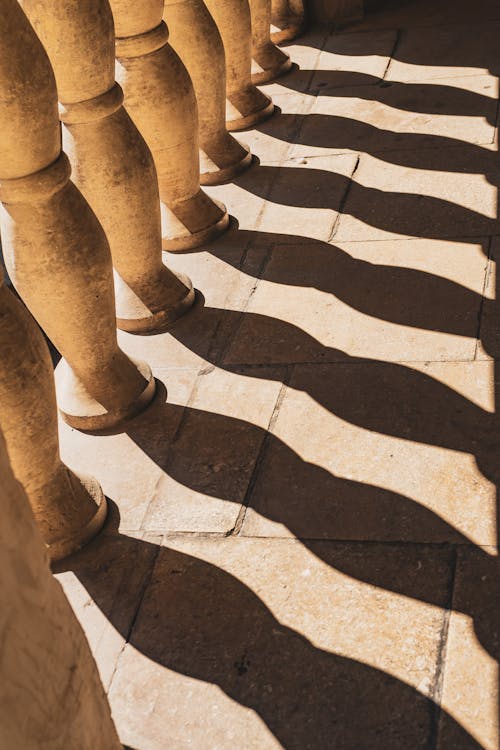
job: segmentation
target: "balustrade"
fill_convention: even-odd
[[[226,124],[229,131],[236,131],[256,126],[274,113],[274,105],[271,99],[254,85],[251,75],[252,63],[252,37],[250,7],[247,0],[204,0],[206,5],[217,25],[222,38],[225,52],[227,89]]]
[[[7,269],[16,289],[63,357],[56,370],[58,403],[64,417],[72,426],[87,429],[102,429],[116,424],[143,409],[153,398],[155,386],[149,367],[144,363],[132,360],[118,347],[111,256],[104,231],[84,198],[70,180],[70,163],[61,148],[55,80],[48,58],[40,42],[16,0],[2,0],[3,14],[0,37],[0,185],[2,246]]]
[[[271,41],[271,0],[249,0],[251,15],[252,37],[252,82],[257,85],[268,83],[291,69],[292,61],[288,55]]]
[[[304,4],[303,0],[272,0],[271,5],[272,10],[271,17],[272,26],[277,30],[271,33],[271,41],[276,44],[295,39],[304,30],[305,18]]]
[[[0,590],[0,632],[2,636],[2,653],[0,683],[0,746],[6,750],[39,750],[43,747],[52,750],[119,750],[123,747],[118,739],[101,682],[85,636],[59,584],[50,573],[46,554],[24,491],[14,476],[8,460],[4,440],[0,434],[0,568],[2,575]],[[3,318],[8,293],[0,288],[2,312],[1,341],[5,352],[5,330],[11,326]],[[12,401],[20,396],[20,387],[11,392]],[[29,427],[20,423],[15,428],[20,431]],[[4,361],[2,376],[11,363]],[[30,391],[35,389],[28,380],[26,384]],[[40,392],[39,399],[47,394]]]
[[[229,218],[224,206],[210,198],[200,187],[200,172],[197,104],[192,82],[182,61],[168,42],[168,29],[163,19],[163,0],[144,0],[139,4],[126,0],[112,0],[111,5],[114,17],[116,34],[117,78],[124,91],[126,108],[151,149],[157,169],[162,210],[163,240],[164,249],[176,251],[200,246],[222,233],[229,226]]]
[[[170,33],[170,42],[183,61],[191,77],[198,102],[201,175],[201,184],[219,184],[236,176],[251,164],[251,155],[248,148],[244,146],[228,133],[225,122],[226,98],[226,69],[223,43],[217,26],[202,0],[166,0],[164,14]]]
[[[115,273],[115,289],[118,327],[130,331],[148,332],[163,328],[181,315],[194,302],[194,292],[188,278],[176,276],[162,264],[161,220],[157,176],[152,157],[147,145],[122,105],[124,93],[114,79],[115,57],[114,23],[108,0],[47,0],[41,3],[36,0],[21,0],[21,4],[46,49],[54,70],[60,103],[60,118],[63,124],[63,146],[71,161],[74,181],[95,212],[106,233],[110,245]]]

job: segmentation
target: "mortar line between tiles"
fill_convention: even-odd
[[[287,367],[273,410],[268,423],[264,437],[260,446],[250,479],[233,528],[226,536],[239,536],[241,532],[251,497],[267,447],[270,437],[270,432],[274,426],[278,417],[292,373],[293,368]]]
[[[453,609],[453,604],[456,582],[457,560],[457,548],[454,546],[451,572],[450,577],[450,588],[448,601],[444,610],[442,626],[439,639],[434,686],[431,695],[431,699],[433,703],[430,734],[429,737],[429,750],[437,750],[439,738],[439,728],[442,709],[441,705],[443,690],[445,672],[448,637],[451,617]]]
[[[106,694],[110,694],[115,676],[123,653],[128,643],[136,623],[139,612],[146,592],[148,588],[154,571],[161,547],[160,545],[156,545],[156,550],[148,573],[145,577],[144,581],[130,625],[124,638],[124,641],[116,660],[112,674],[107,687]]]
[[[488,246],[486,262],[486,269],[484,277],[480,304],[479,307],[475,349],[474,360],[478,361],[479,348],[484,309],[486,298],[485,300],[486,291],[488,286],[491,269],[491,258],[493,238],[489,236],[488,241]]]
[[[400,42],[402,34],[400,29],[396,29],[396,35],[395,40],[391,51],[388,57],[388,61],[381,80],[386,80],[386,76],[387,76],[390,70],[393,60],[395,54]]]
[[[326,243],[332,242],[339,228],[343,211],[348,199],[354,181],[354,177],[359,167],[361,157],[358,153],[354,168],[350,176],[345,192],[340,202],[336,218],[333,224],[332,229]]]

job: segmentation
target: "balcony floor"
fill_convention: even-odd
[[[498,670],[500,607],[496,486],[500,480],[499,427],[495,412],[496,354],[500,353],[500,308],[495,301],[495,259],[500,247],[497,195],[500,177],[497,141],[500,5],[492,0],[471,0],[416,1],[380,12],[343,32],[315,28],[288,49],[300,68],[267,88],[282,112],[257,130],[241,134],[261,161],[233,184],[209,189],[239,221],[209,250],[167,257],[170,267],[189,273],[200,293],[195,310],[166,334],[144,337],[119,334],[123,349],[150,362],[161,385],[154,405],[117,435],[88,436],[61,425],[63,456],[71,466],[96,475],[113,505],[106,532],[58,573],[91,643],[123,743],[134,750],[450,750],[498,750]]]

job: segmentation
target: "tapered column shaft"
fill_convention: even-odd
[[[73,166],[73,179],[95,212],[107,235],[116,272],[116,301],[118,325],[126,330],[143,332],[164,328],[186,310],[194,300],[194,292],[189,280],[178,278],[162,264],[160,205],[156,172],[151,154],[144,140],[124,108],[122,90],[114,81],[115,57],[114,23],[108,0],[22,0],[21,4],[47,51],[54,70],[60,102],[60,117],[63,123],[63,144]]]
[[[196,247],[214,238],[227,228],[229,221],[225,207],[215,202],[201,190],[198,133],[198,118],[196,98],[189,74],[179,57],[168,43],[168,30],[163,20],[163,0],[144,0],[139,4],[126,0],[111,0],[116,30],[117,80],[123,86],[126,108],[151,149],[157,170],[162,208],[163,248],[174,251]]]
[[[255,126],[273,114],[274,106],[270,98],[254,86],[251,79],[252,55],[252,38],[250,8],[247,0],[204,0],[206,5],[217,25],[222,38],[225,52],[227,85],[226,124],[229,131],[236,131]]]
[[[98,429],[112,425],[140,411],[154,396],[154,381],[146,364],[131,361],[117,346],[111,256],[104,231],[82,195],[71,182],[69,161],[61,150],[55,81],[46,53],[16,0],[1,0],[3,13],[0,35],[0,185],[2,246],[9,274],[18,292],[63,356],[56,372],[59,407],[70,425],[87,429]]]
[[[5,437],[9,455],[16,477],[22,484],[28,496],[37,522],[52,559],[59,559],[79,548],[100,530],[106,515],[106,502],[98,483],[90,477],[77,476],[66,467],[60,459],[58,439],[57,410],[52,363],[46,344],[38,327],[25,307],[0,279],[0,344],[2,352],[0,363],[0,427]]]
[[[198,104],[201,180],[201,184],[219,184],[232,178],[249,166],[251,162],[250,151],[227,132],[225,121],[226,99],[226,69],[223,43],[216,24],[202,0],[165,0],[164,18],[169,28],[171,45],[181,58],[189,73],[193,83]]]
[[[271,34],[271,41],[276,44],[293,40],[302,33],[305,25],[305,13],[303,0],[272,0],[271,5],[272,9],[271,18],[271,23],[275,30]]]
[[[70,750],[121,750],[102,685],[85,637],[59,584],[51,574],[47,562],[47,557],[24,491],[14,476],[8,461],[4,440],[0,435],[0,565],[1,575],[0,598],[0,632],[2,636],[2,658],[0,664],[0,746],[6,750]]]
[[[249,0],[251,13],[252,33],[252,80],[254,84],[265,84],[275,79],[289,70],[292,66],[292,62],[289,56],[272,42],[270,36],[271,14],[271,0]]]

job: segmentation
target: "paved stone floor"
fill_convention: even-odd
[[[497,134],[500,16],[499,0],[401,1],[344,31],[313,29],[289,49],[299,68],[268,88],[282,112],[259,129],[242,134],[260,161],[234,184],[211,189],[237,219],[230,233],[207,250],[166,258],[172,267],[190,274],[199,292],[196,309],[168,334],[144,337],[119,334],[124,349],[152,363],[161,388],[153,406],[120,434],[90,437],[61,426],[64,458],[73,466],[97,475],[113,505],[106,532],[58,574],[92,644],[123,743],[134,750],[327,750],[497,750],[500,580],[497,552],[497,485],[500,480],[500,426],[495,411],[500,345],[500,308],[495,299],[495,258],[500,251]]]

